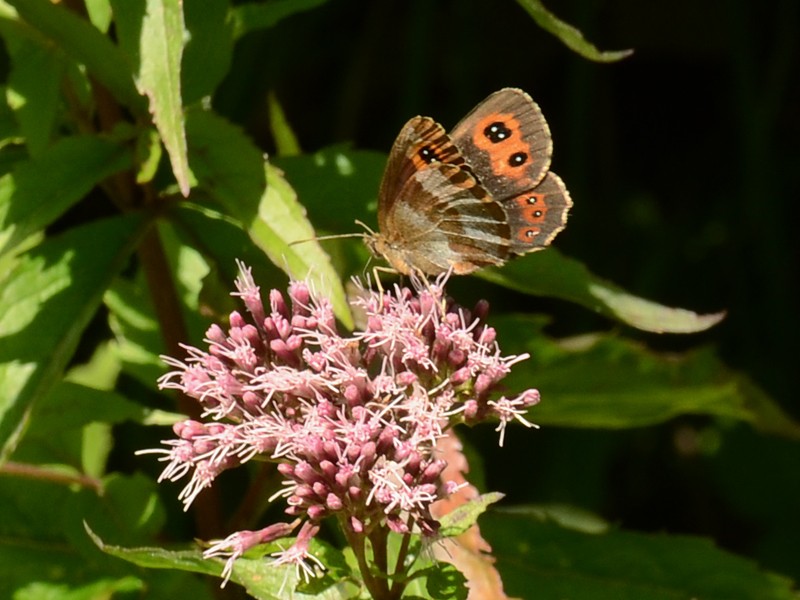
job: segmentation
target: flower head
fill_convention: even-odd
[[[528,356],[501,356],[494,330],[484,322],[488,306],[482,301],[470,312],[444,297],[443,281],[379,293],[364,289],[356,302],[366,314],[366,326],[350,335],[340,334],[329,301],[314,298],[305,282],[291,283],[287,298],[273,289],[266,307],[248,269],[241,265],[237,288],[248,313],[232,312],[227,330],[213,324],[206,334],[207,351],[186,346],[186,359],[164,358],[174,369],[159,379],[159,387],[177,389],[201,404],[204,422],[188,420],[174,426],[176,438],[165,442],[163,480],[191,476],[180,496],[186,506],[222,472],[257,457],[277,463],[284,484],[276,496],[286,499],[286,513],[304,521],[302,542],[280,556],[278,561],[294,563],[310,574],[308,545],[321,519],[334,514],[350,533],[358,534],[383,526],[400,533],[436,534],[439,524],[430,512],[430,505],[452,492],[457,485],[440,478],[446,463],[437,457],[436,444],[453,424],[498,419],[502,438],[506,423],[513,418],[529,426],[522,414],[540,398],[533,389],[512,398],[496,398],[495,389],[514,363]],[[286,529],[274,525],[263,533],[242,532],[215,544],[210,555],[225,555],[234,560],[250,545]]]

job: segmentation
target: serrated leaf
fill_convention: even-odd
[[[19,17],[30,25],[52,43],[78,62],[85,65],[96,79],[106,87],[116,99],[137,115],[146,114],[146,103],[136,90],[130,67],[120,50],[105,36],[90,23],[78,17],[71,11],[58,4],[45,0],[8,0],[8,4],[12,5],[17,10]]]
[[[530,590],[535,590],[537,600],[572,598],[591,598],[595,600],[674,600],[692,598],[728,600],[795,599],[789,579],[760,570],[753,562],[715,548],[709,539],[685,536],[652,535],[614,530],[601,534],[589,534],[564,528],[547,519],[546,513],[535,508],[521,507],[517,509],[492,511],[481,518],[481,529],[490,542],[508,595],[530,597]]]
[[[330,299],[337,317],[348,327],[352,327],[352,319],[341,282],[332,267],[327,255],[313,239],[314,233],[293,190],[277,170],[265,164],[260,152],[238,129],[220,117],[208,112],[193,110],[188,115],[192,165],[199,179],[209,194],[246,228],[254,243],[268,255],[274,264],[296,279],[308,278],[318,294],[323,294]],[[301,244],[289,245],[294,241],[305,241]]]
[[[557,37],[568,47],[585,58],[599,62],[615,62],[630,56],[634,50],[610,51],[600,51],[585,39],[579,30],[559,19],[544,7],[540,0],[517,0],[518,4],[523,7],[539,26]]]
[[[77,345],[78,339],[99,305],[104,291],[118,271],[123,267],[144,231],[141,217],[129,216],[93,222],[44,242],[21,257],[0,288],[0,442],[3,446],[3,458],[7,458],[24,430],[32,405],[48,393],[59,380]]]
[[[258,3],[254,2],[242,4],[234,8],[232,14],[234,26],[234,34],[237,39],[249,32],[274,26],[281,20],[296,13],[309,10],[324,4],[328,0],[274,0],[268,3]]]
[[[18,165],[14,172],[0,178],[0,255],[15,247],[32,233],[47,226],[89,192],[94,186],[107,177],[131,166],[132,162],[131,152],[125,147],[111,141],[91,136],[75,136],[64,138],[54,144],[35,160],[26,161]]]
[[[617,286],[605,281],[594,275],[579,261],[565,256],[554,248],[549,248],[541,252],[537,252],[511,261],[501,268],[487,268],[476,273],[479,277],[511,289],[529,294],[555,297],[571,301],[604,315],[645,331],[660,333],[693,333],[703,331],[719,323],[725,316],[724,312],[701,315],[688,310],[668,307],[629,294]]]
[[[478,517],[485,512],[488,507],[492,504],[500,501],[505,495],[498,492],[489,492],[460,505],[440,519],[441,527],[439,534],[443,537],[452,537],[460,535],[466,531],[477,522]]]
[[[352,581],[342,578],[325,589],[311,595],[303,593],[296,589],[301,581],[294,565],[276,565],[269,559],[263,557],[264,553],[288,547],[292,540],[288,540],[263,547],[256,558],[240,557],[234,564],[230,580],[243,586],[252,597],[262,600],[281,600],[289,594],[295,599],[342,600],[356,597],[357,588]],[[105,544],[101,538],[90,529],[91,523],[85,524],[86,531],[98,547],[104,552],[143,567],[161,569],[176,569],[220,577],[225,563],[219,559],[204,559],[200,550],[185,550],[171,551],[159,548],[125,548]],[[336,552],[328,546],[313,539],[310,550],[314,555]]]
[[[114,9],[116,29],[121,47],[129,57],[136,70],[135,77],[137,89],[149,99],[149,108],[168,154],[172,168],[182,194],[188,197],[192,177],[189,169],[181,92],[181,62],[184,40],[184,28],[182,4],[179,0],[117,0],[111,3]]]

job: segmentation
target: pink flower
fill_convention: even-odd
[[[528,390],[515,397],[494,399],[498,383],[523,356],[501,356],[494,331],[484,321],[489,306],[481,301],[471,313],[444,296],[445,276],[433,283],[379,293],[361,288],[356,304],[366,313],[366,326],[350,335],[339,333],[329,301],[313,298],[305,282],[291,283],[288,303],[280,292],[271,290],[267,309],[248,269],[241,264],[236,293],[247,307],[247,314],[232,313],[227,331],[213,324],[207,332],[208,351],[186,346],[186,359],[163,358],[174,369],[159,379],[161,389],[176,389],[199,402],[205,422],[187,420],[173,427],[177,438],[165,441],[162,449],[146,451],[161,454],[166,465],[160,478],[173,480],[192,475],[180,495],[185,507],[222,472],[256,458],[275,462],[285,481],[276,496],[286,498],[286,513],[305,521],[296,544],[279,556],[276,563],[295,563],[304,575],[313,575],[315,561],[308,549],[322,519],[335,514],[349,535],[384,527],[400,533],[436,534],[439,524],[430,513],[430,505],[451,493],[457,484],[440,479],[445,463],[436,457],[436,444],[454,424],[497,419],[501,442],[510,419],[532,426],[523,416],[539,399],[537,390]],[[241,532],[214,544],[205,556],[229,556],[224,575],[230,577],[233,561],[252,545],[286,534],[297,525],[280,524],[259,532]]]

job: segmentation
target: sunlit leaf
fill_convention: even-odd
[[[125,51],[136,70],[134,74],[138,90],[149,99],[150,112],[169,156],[173,172],[183,195],[188,196],[191,183],[191,175],[189,170],[181,91],[181,76],[180,71],[184,40],[184,29],[182,3],[178,0],[118,0],[111,2],[114,9],[116,30],[121,48]]]
[[[489,268],[478,272],[478,276],[495,283],[528,294],[556,297],[574,302],[606,316],[643,330],[659,333],[692,333],[705,330],[720,322],[724,317],[724,312],[701,315],[688,310],[668,307],[631,295],[615,285],[605,281],[594,275],[579,261],[565,256],[552,247],[542,251],[510,261],[501,268]]]
[[[146,114],[146,103],[137,91],[129,65],[119,48],[115,45],[93,25],[59,4],[44,0],[9,0],[8,3],[18,10],[19,17],[78,62],[85,65],[96,79],[102,83],[112,94],[119,101],[137,114]]]
[[[132,154],[128,148],[104,139],[88,136],[63,137],[36,159],[21,163],[14,172],[0,178],[0,253],[9,251],[32,233],[48,225],[84,196],[96,185],[107,177],[130,166],[132,162]]]
[[[14,110],[20,127],[20,133],[25,137],[25,144],[31,156],[36,157],[44,151],[48,144],[54,127],[61,98],[61,80],[64,70],[64,61],[49,47],[45,47],[28,39],[23,39],[15,43],[12,37],[8,43],[13,67],[9,75],[7,93],[9,104]]]
[[[24,430],[32,405],[50,391],[60,378],[77,345],[80,336],[99,305],[104,291],[118,271],[123,267],[142,234],[142,219],[134,217],[122,217],[92,223],[47,240],[21,257],[0,288],[0,439],[6,457]]]
[[[193,168],[207,192],[247,229],[254,243],[265,252],[276,265],[284,270],[293,278],[302,279],[308,278],[318,293],[329,298],[339,319],[350,328],[352,321],[342,285],[327,256],[314,239],[314,232],[293,190],[277,169],[265,164],[260,152],[237,128],[209,112],[191,111],[189,115],[189,128]]]
[[[263,554],[288,547],[291,543],[291,538],[282,542],[261,547],[252,551],[255,556],[245,555],[235,561],[231,576],[231,581],[242,585],[252,597],[262,600],[281,600],[289,595],[296,599],[336,600],[353,598],[358,588],[352,581],[342,577],[330,582],[327,588],[317,593],[308,594],[295,590],[302,581],[293,565],[276,565]],[[225,563],[218,558],[204,559],[200,550],[167,550],[160,548],[126,548],[105,544],[101,538],[91,530],[89,522],[85,528],[98,547],[109,554],[143,567],[159,569],[176,569],[220,577]],[[344,563],[343,559],[334,559],[332,555],[337,553],[332,547],[312,539],[310,551],[317,556],[323,556],[326,563]]]

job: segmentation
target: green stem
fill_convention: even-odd
[[[407,584],[407,576],[404,565],[410,545],[411,537],[411,533],[408,533],[403,536],[392,576],[391,594],[396,595],[395,597],[401,597]],[[413,520],[410,516],[407,523],[410,532]]]
[[[355,556],[365,585],[371,596],[375,599],[387,598],[388,591],[385,580],[379,579],[373,576],[366,555],[366,546],[365,548],[366,537],[353,531],[344,517],[339,520],[342,530]]]

